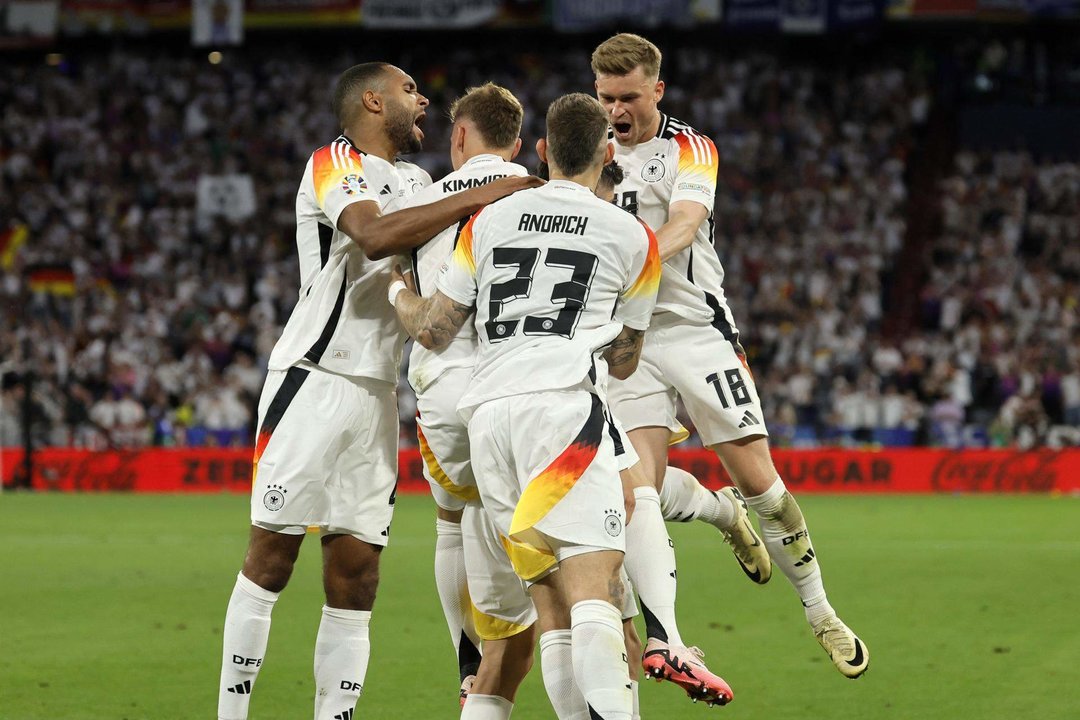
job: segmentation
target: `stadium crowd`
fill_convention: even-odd
[[[946,230],[933,246],[917,326],[897,340],[882,333],[891,287],[906,232],[906,161],[930,111],[931,94],[918,75],[899,63],[853,69],[786,63],[766,52],[719,58],[703,44],[670,51],[664,110],[713,136],[722,158],[715,231],[729,295],[777,444],[1007,445],[1070,441],[1051,425],[1080,425],[1080,334],[1077,330],[1080,164],[1038,164],[1025,154],[961,155],[942,191]],[[357,57],[300,61],[269,48],[250,48],[216,66],[180,53],[113,51],[66,59],[57,65],[6,63],[0,73],[0,292],[3,296],[0,343],[4,375],[0,446],[21,444],[27,376],[32,373],[30,428],[37,445],[247,445],[268,355],[295,301],[298,272],[293,244],[295,191],[308,154],[336,135],[327,102],[335,73]],[[560,93],[592,87],[585,45],[578,50],[538,52],[464,48],[400,59],[432,101],[425,150],[413,159],[437,178],[448,170],[446,106],[466,86],[492,80],[512,89],[526,107],[524,164],[531,166],[546,104]],[[404,380],[400,392],[403,442],[413,443],[415,402]]]

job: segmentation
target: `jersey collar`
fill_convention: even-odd
[[[554,179],[547,182],[546,187],[567,189],[584,192],[592,194],[592,190],[578,183],[572,181],[561,179]]]
[[[669,116],[663,113],[660,113],[660,122],[656,134],[654,138],[662,137],[664,133],[667,128],[670,118]]]
[[[502,158],[494,154],[486,153],[484,154],[475,155],[465,162],[462,167],[467,167],[495,162],[503,162]]]

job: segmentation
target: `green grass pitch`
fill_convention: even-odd
[[[687,640],[707,650],[707,662],[735,688],[736,700],[725,709],[692,705],[674,685],[645,683],[641,691],[644,718],[749,718],[770,720],[955,718],[1050,719],[1080,718],[1080,501],[1070,498],[1019,496],[850,497],[805,496],[800,499],[811,528],[832,603],[870,646],[871,670],[859,681],[844,680],[831,666],[806,627],[795,594],[779,572],[765,588],[748,583],[715,532],[701,524],[671,526],[679,557],[681,628]],[[223,614],[246,541],[247,498],[238,496],[6,495],[0,501],[0,719],[164,720],[214,717]],[[373,622],[373,657],[357,719],[456,718],[457,673],[431,575],[434,533],[430,498],[400,497]],[[312,653],[321,602],[318,545],[310,535],[293,580],[275,610],[268,656],[251,703],[253,720],[310,718]],[[518,698],[514,720],[554,717],[543,693],[538,662]]]

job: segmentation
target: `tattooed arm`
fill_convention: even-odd
[[[397,293],[394,304],[397,315],[408,333],[424,347],[430,350],[437,350],[446,346],[453,338],[473,313],[473,306],[460,304],[439,291],[431,298],[420,297],[411,289],[407,287]],[[393,280],[402,280],[400,270],[396,267],[393,274]]]
[[[625,380],[636,370],[643,345],[644,331],[624,326],[622,331],[604,352],[604,357],[608,364],[610,374],[618,380]]]

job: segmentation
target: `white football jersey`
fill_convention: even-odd
[[[518,192],[481,210],[462,228],[455,251],[437,281],[438,290],[463,305],[476,305],[475,327],[480,345],[472,380],[458,407],[463,411],[498,398],[534,392],[595,386],[608,373],[600,352],[616,338],[624,326],[645,331],[654,308],[661,267],[655,237],[648,226],[596,197],[589,188],[564,180],[552,180],[542,187]]]
[[[304,359],[337,374],[368,377],[396,383],[405,334],[386,298],[393,258],[371,261],[351,239],[335,227],[343,208],[358,201],[376,201],[384,214],[399,208],[412,194],[431,183],[427,173],[415,165],[401,161],[394,164],[360,151],[343,135],[333,142],[315,151],[309,159],[298,193],[296,204],[297,229],[296,238],[300,264],[300,297],[271,355],[268,368],[283,371]]]
[[[472,157],[458,169],[414,195],[406,204],[410,207],[427,205],[467,189],[480,186],[504,177],[529,175],[528,170],[520,165],[505,161],[496,155],[484,154]],[[477,348],[476,335],[471,326],[465,326],[446,347],[436,351],[429,350],[415,342],[410,355],[409,382],[417,393],[421,393],[447,369],[474,365]],[[424,296],[434,296],[438,274],[453,252],[459,232],[469,218],[465,217],[461,222],[450,226],[422,246],[412,251],[412,264],[419,293]]]
[[[661,122],[656,136],[633,147],[625,147],[615,142],[615,159],[624,170],[624,180],[616,187],[615,203],[657,229],[667,223],[669,207],[674,202],[688,200],[700,203],[709,210],[708,218],[701,224],[690,246],[664,262],[656,308],[657,314],[672,313],[690,320],[713,324],[732,342],[738,343],[738,334],[722,288],[724,271],[714,247],[714,226],[713,211],[719,161],[714,142],[680,121],[661,113]]]

